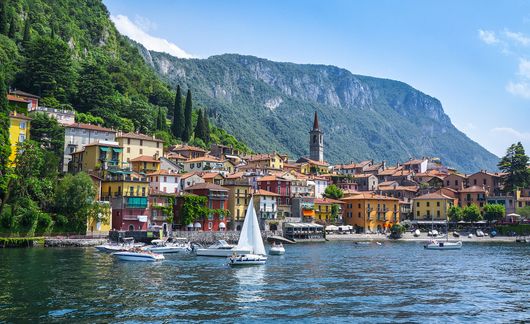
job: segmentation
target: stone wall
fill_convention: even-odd
[[[90,247],[100,245],[106,243],[108,239],[77,239],[57,238],[47,238],[44,242],[44,247]]]
[[[235,244],[239,241],[240,231],[222,231],[218,232],[198,231],[173,231],[173,237],[183,238],[187,238],[190,242],[197,243],[204,245],[212,244],[219,240],[224,240],[231,244]],[[268,231],[261,231],[262,237],[264,241],[269,236],[277,235],[281,236],[283,234],[278,231],[274,232]]]

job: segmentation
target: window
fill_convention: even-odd
[[[157,142],[157,148],[159,148],[159,146],[160,142]]]
[[[440,202],[439,201],[436,203],[437,207],[440,207]]]
[[[139,149],[139,154],[142,155],[143,153],[143,149]]]
[[[417,211],[417,217],[420,217],[420,211]]]
[[[418,207],[420,207],[420,202],[417,202],[416,205]]]
[[[430,207],[430,202],[426,202],[426,206],[429,207]]]
[[[19,127],[21,129],[25,129],[26,127],[26,123],[24,122],[20,122]]]
[[[358,218],[361,218],[361,212],[358,212]]]
[[[455,180],[455,186],[458,186],[459,182],[458,180]]]
[[[448,180],[447,179],[446,185],[449,186],[450,185],[450,181]]]
[[[360,209],[361,208],[361,204],[358,204],[358,208]]]
[[[130,145],[131,143],[130,138],[127,139],[127,144]]]
[[[25,141],[26,137],[24,134],[20,134],[18,140],[19,143],[21,143]]]
[[[212,222],[208,222],[208,229],[211,230],[212,230],[213,226],[213,223]]]
[[[130,153],[130,147],[127,147],[127,153]]]
[[[474,185],[477,185],[477,179],[474,179],[473,181]]]
[[[143,146],[143,140],[140,140],[140,146]]]
[[[483,179],[483,185],[486,185],[487,184],[487,180],[485,179]]]

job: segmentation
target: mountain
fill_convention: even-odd
[[[232,54],[213,56],[206,59],[178,59],[167,54],[140,49],[145,61],[152,66],[157,73],[173,85],[179,84],[192,90],[196,98],[209,108],[209,113],[214,122],[243,140],[255,151],[278,151],[287,153],[293,158],[309,155],[308,132],[311,128],[314,111],[319,112],[320,126],[324,130],[325,159],[332,163],[347,163],[366,159],[383,160],[392,163],[406,160],[412,157],[432,156],[439,157],[445,165],[455,167],[464,172],[471,172],[480,169],[496,169],[498,158],[458,130],[445,113],[439,100],[423,93],[402,82],[352,74],[348,71],[334,66],[282,63],[255,57]]]

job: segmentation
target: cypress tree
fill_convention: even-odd
[[[198,139],[204,140],[204,128],[203,130],[204,125],[202,116],[202,112],[201,109],[199,109],[197,115],[197,120],[195,128],[194,133],[195,138],[200,138]]]
[[[177,138],[182,139],[183,132],[184,128],[184,111],[182,105],[182,96],[180,86],[179,84],[177,87],[174,106],[173,121],[171,127],[171,131],[173,135]]]
[[[11,153],[11,147],[9,135],[9,129],[10,125],[9,114],[10,110],[8,105],[7,96],[7,88],[5,84],[3,71],[0,68],[0,197],[2,200],[2,208],[4,204],[7,191],[9,164],[10,164],[9,157]]]
[[[166,129],[166,119],[164,115],[161,107],[159,107],[158,111],[156,129],[159,131],[165,131]]]
[[[188,142],[190,140],[192,132],[192,97],[190,89],[189,91],[188,89],[187,93],[185,105],[184,118],[184,130],[183,132],[182,139],[184,142]]]
[[[7,11],[6,6],[6,0],[0,0],[0,34],[7,35],[8,31]]]
[[[31,25],[31,21],[29,17],[27,17],[25,22],[24,29],[23,38],[22,42],[23,46],[26,46],[29,41],[31,37],[30,31]]]
[[[8,36],[10,38],[14,40],[16,35],[16,24],[14,16],[12,16],[9,29]]]
[[[204,136],[203,140],[207,145],[210,141],[210,133],[209,122],[206,110],[204,110],[203,115],[203,128]]]

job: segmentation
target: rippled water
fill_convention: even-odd
[[[248,321],[379,322],[444,322],[479,321],[483,322],[530,321],[530,245],[467,243],[461,251],[425,251],[420,243],[387,243],[382,246],[361,246],[346,242],[288,245],[284,256],[271,256],[265,266],[230,269],[225,259],[197,257],[190,255],[170,255],[161,263],[139,263],[118,261],[93,249],[0,249],[0,322],[30,321],[53,322],[164,322],[209,320],[219,322]]]

